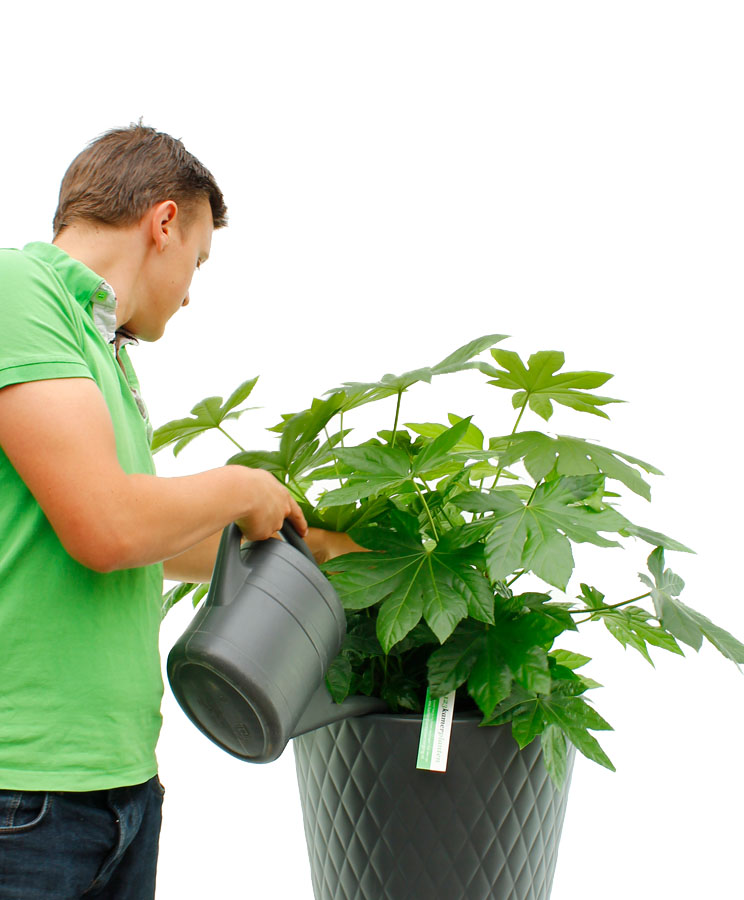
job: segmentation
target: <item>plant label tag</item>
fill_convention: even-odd
[[[416,768],[441,772],[446,771],[455,701],[455,690],[439,698],[431,698],[428,687],[423,715],[417,762]]]

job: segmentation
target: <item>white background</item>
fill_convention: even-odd
[[[688,583],[683,599],[744,639],[741,575],[740,348],[744,207],[742,7],[735,2],[405,2],[288,2],[231,4],[213,3],[39,4],[2,13],[1,246],[48,238],[59,180],[72,157],[96,134],[139,118],[179,137],[213,171],[227,196],[231,227],[215,236],[211,260],[194,279],[191,306],[176,316],[162,342],[133,352],[155,424],[183,414],[206,394],[227,394],[244,378],[261,375],[253,400],[264,408],[245,417],[236,430],[250,447],[272,446],[264,428],[342,380],[362,380],[435,362],[476,335],[495,331],[513,336],[504,346],[522,353],[562,348],[570,369],[596,368],[617,374],[603,391],[629,403],[608,408],[612,423],[562,409],[548,426],[558,432],[587,436],[649,460],[667,473],[653,480],[654,503],[632,502],[627,514],[696,548],[697,556],[669,553],[667,561]],[[578,759],[552,900],[741,897],[742,715],[744,679],[711,649],[659,660],[655,670],[596,625],[575,647],[598,657],[586,671],[607,686],[594,699],[617,732],[600,737],[618,769],[616,775]],[[188,724],[166,689],[160,763],[167,790],[158,898],[311,898],[291,751],[267,767],[240,763],[213,747]],[[492,435],[511,430],[509,399],[469,372],[411,390],[402,413],[406,422],[471,414]],[[636,576],[650,548],[638,543],[623,551],[577,554],[580,575],[617,601],[641,592]],[[205,439],[178,458],[158,456],[162,475],[180,474],[223,463],[232,447]],[[164,657],[191,614],[185,603],[163,625]]]

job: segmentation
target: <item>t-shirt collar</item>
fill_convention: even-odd
[[[75,259],[55,245],[43,242],[33,242],[23,247],[24,251],[50,265],[57,273],[71,293],[83,308],[88,309],[98,330],[106,342],[111,343],[116,337],[116,297],[112,287],[103,279],[79,260]]]

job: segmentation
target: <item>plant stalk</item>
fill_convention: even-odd
[[[433,536],[436,541],[438,541],[438,533],[430,509],[420,488],[413,479],[411,483],[412,483],[422,502],[426,511],[433,532]]]
[[[518,416],[510,434],[510,437],[514,436],[519,425],[526,408],[528,400],[528,396],[521,407]],[[495,487],[503,470],[503,466],[498,466],[492,487]],[[508,443],[506,449],[509,450],[510,443]]]
[[[324,429],[324,430],[334,462],[338,479],[342,488],[344,486],[344,482],[338,467],[339,461],[330,444],[331,438],[327,426]]]
[[[402,396],[402,391],[398,392],[397,400],[395,416],[393,427],[393,432],[391,442],[391,448],[395,446],[395,440],[397,433],[397,429],[401,404]]]
[[[218,424],[217,429],[235,445],[242,452],[246,452],[244,447],[239,444],[233,437],[220,426]]]
[[[615,610],[651,596],[651,592],[647,592],[637,597],[624,601],[615,604],[611,604],[596,608],[590,611],[586,609],[574,610],[569,610],[570,614],[582,614],[586,612],[591,612],[585,619],[578,620],[575,624],[581,624],[588,621],[593,620],[596,615],[603,612]]]

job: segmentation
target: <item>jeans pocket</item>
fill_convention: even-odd
[[[151,783],[157,794],[162,800],[165,794],[165,788],[160,780],[158,774],[151,779]]]
[[[0,836],[25,832],[37,827],[44,819],[50,808],[52,800],[50,793],[35,791],[18,791],[0,790]]]

